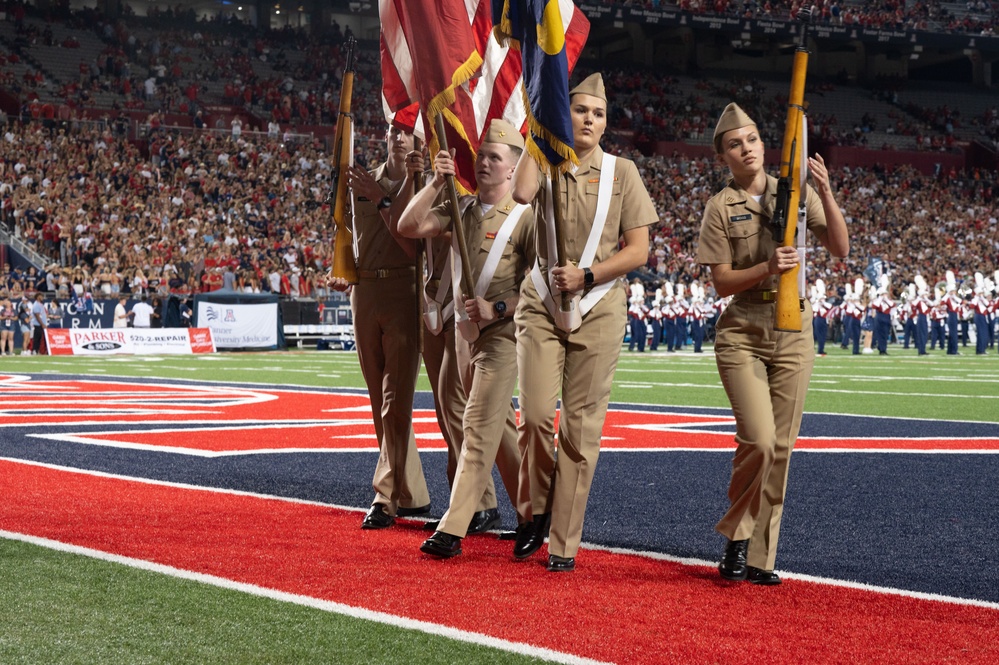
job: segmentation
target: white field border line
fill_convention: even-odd
[[[259,382],[239,382],[220,380],[175,378],[169,379],[170,383],[162,383],[162,379],[155,381],[144,380],[144,377],[109,374],[101,376],[100,380],[79,378],[84,375],[77,373],[61,374],[57,377],[40,374],[36,375],[0,373],[0,386],[9,383],[29,383],[33,381],[46,381],[52,383],[77,382],[86,383],[108,383],[110,379],[117,383],[146,386],[155,386],[165,388],[201,388],[207,390],[206,386],[211,386],[214,391],[218,385],[234,390],[255,391],[259,390],[268,391],[295,392],[331,395],[368,396],[368,391],[363,388],[353,388],[335,387],[327,388],[298,384],[279,384]]]
[[[689,407],[674,405],[659,405],[648,403],[611,402],[608,408],[618,411],[700,417],[715,417],[711,414],[691,413],[680,411],[672,411],[668,409],[685,409],[689,408],[718,410],[722,416],[727,413],[729,418],[734,422],[730,407]],[[863,414],[850,414],[834,412],[805,411],[805,415],[818,415],[861,419],[884,420],[895,420],[940,423],[961,423],[987,425],[997,425],[999,421],[962,420],[925,418],[898,416],[886,416]]]
[[[842,580],[776,570],[784,578],[881,594],[959,605],[977,607],[999,611],[999,603],[990,601],[963,598],[923,592],[913,591],[891,587],[884,587],[846,580]],[[713,569],[717,567],[717,562],[697,559],[680,557],[654,552],[631,550],[586,543],[581,549],[607,552],[615,554],[632,555],[676,563],[684,565],[708,567]]]
[[[215,427],[195,428],[176,428],[176,431],[193,431],[197,429],[213,430],[242,429],[256,425],[270,427],[296,427],[319,426],[335,427],[359,425],[372,425],[372,419],[368,418],[345,420],[322,419],[256,420],[246,419],[221,421],[217,420],[145,420],[140,422],[145,425],[168,425],[175,426],[179,424],[203,425],[215,425]],[[134,420],[124,420],[118,421],[107,419],[88,421],[71,421],[56,424],[44,423],[49,426],[69,427],[90,426],[133,426],[138,422]],[[37,427],[38,421],[15,423],[0,423],[0,428]],[[436,423],[436,417],[427,416],[414,418],[413,423]],[[139,415],[144,414],[170,414],[174,412],[166,411],[139,411]],[[161,430],[141,429],[134,432],[150,432]],[[120,413],[116,410],[107,412],[110,416]],[[53,415],[48,410],[45,415]],[[5,411],[0,409],[0,416]],[[180,410],[179,414],[188,413]],[[173,429],[165,429],[164,431],[173,431]],[[422,409],[415,412],[427,411]],[[116,432],[122,433],[123,429]]]
[[[445,638],[569,665],[604,665],[603,661],[598,661],[527,644],[509,641],[483,634],[475,633],[425,621],[407,618],[363,608],[268,588],[215,576],[69,544],[58,541],[0,530],[0,537],[23,542],[57,551],[91,558],[220,588],[346,616],[424,633]]]
[[[838,389],[810,386],[809,391],[866,395],[917,397],[969,399],[999,399],[999,395],[981,394],[958,394],[903,392],[893,392],[877,390]],[[678,383],[672,382],[636,381],[629,381],[625,380],[617,387],[628,388],[690,388],[712,390],[718,388],[717,384]]]
[[[64,472],[156,486],[244,497],[302,505],[326,507],[351,512],[364,513],[367,509],[294,498],[284,497],[231,489],[202,486],[123,475],[5,457],[0,457],[0,462],[7,462]],[[784,577],[820,584],[865,590],[888,595],[896,595],[920,599],[999,610],[999,603],[911,591],[889,587],[881,587],[857,582],[778,571]],[[640,557],[692,566],[716,568],[717,562],[675,556],[662,553],[605,546],[596,544],[583,543],[580,548]]]
[[[313,424],[276,424],[251,427],[190,428],[122,431],[90,432],[83,434],[25,434],[27,438],[41,439],[61,442],[112,448],[185,455],[210,459],[227,457],[274,454],[311,453],[337,454],[342,453],[365,453],[378,452],[377,441],[372,441],[374,434],[363,434],[337,437],[343,439],[353,439],[372,440],[368,447],[314,447],[260,448],[219,451],[215,450],[153,444],[145,444],[113,439],[101,439],[89,438],[98,435],[115,435],[165,433],[174,433],[180,435],[189,432],[222,432],[234,430],[260,430],[302,428],[326,424],[322,422]],[[444,441],[443,436],[439,433],[429,433],[425,435],[417,434],[416,439],[421,442]],[[446,446],[436,448],[420,448],[421,453],[447,451]]]

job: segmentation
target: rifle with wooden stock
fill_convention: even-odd
[[[334,278],[341,278],[350,284],[357,284],[358,276],[354,251],[354,234],[350,217],[351,213],[351,194],[348,184],[348,171],[352,163],[353,151],[353,121],[351,113],[352,92],[354,75],[354,53],[355,41],[352,36],[346,43],[346,62],[342,83],[334,143],[334,153],[335,167],[333,171],[333,184],[331,192],[333,199],[333,220],[336,228],[334,242],[334,251],[331,273]]]
[[[788,103],[774,215],[772,221],[781,246],[795,246],[797,223],[803,185],[802,168],[804,145],[804,94],[809,54],[806,43],[807,25],[810,15],[808,9],[802,9],[797,17],[802,23],[799,46],[795,49]],[[802,325],[799,283],[800,264],[780,274],[776,301],[774,329],[780,331],[801,332]]]

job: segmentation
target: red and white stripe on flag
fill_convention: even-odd
[[[487,36],[482,42],[485,46],[483,54],[482,76],[472,95],[476,118],[476,124],[480,137],[485,133],[489,119],[501,117],[526,133],[526,122],[527,116],[522,89],[522,68],[520,52],[500,44],[492,35],[492,17],[488,0],[466,0],[467,4],[476,6],[470,12],[478,42],[478,35],[484,30]],[[558,0],[566,41],[566,50],[569,74],[573,69],[581,54],[589,32],[589,22],[572,0]]]
[[[389,114],[394,114],[414,103],[419,103],[424,122],[423,132],[433,153],[439,144],[432,127],[437,115],[442,116],[448,146],[456,151],[456,177],[461,190],[475,192],[474,161],[479,142],[470,96],[472,81],[481,68],[481,54],[467,13],[469,6],[465,0],[379,0],[380,13],[384,104]],[[402,125],[402,119],[392,116],[395,125]]]
[[[464,129],[469,143],[476,149],[492,118],[504,118],[525,133],[527,116],[522,89],[521,56],[519,52],[499,43],[493,35],[491,0],[433,0],[438,6],[438,11],[455,10],[462,4],[467,15],[475,47],[483,61],[479,74],[456,91],[458,98],[451,107]],[[392,124],[412,132],[423,140],[432,133],[424,125],[428,120],[420,109],[420,86],[426,83],[421,76],[419,63],[414,62],[414,53],[428,53],[426,48],[412,48],[410,35],[417,36],[419,47],[425,47],[434,35],[407,23],[409,14],[402,3],[421,0],[379,0],[382,84],[382,101],[386,119]],[[572,0],[558,0],[566,37],[566,51],[570,74],[580,56],[589,32],[589,22]],[[473,183],[474,174],[458,180]],[[470,111],[473,117],[464,117]]]

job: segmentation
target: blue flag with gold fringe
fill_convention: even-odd
[[[589,23],[570,0],[493,0],[493,19],[495,36],[501,41],[507,40],[511,47],[521,51],[523,68],[524,93],[528,127],[527,149],[545,172],[552,173],[563,172],[578,161],[575,155],[569,98],[569,58],[566,51],[580,52],[589,30]]]

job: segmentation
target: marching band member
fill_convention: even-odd
[[[956,279],[953,271],[947,270],[945,274],[946,284],[946,292],[943,298],[943,304],[946,309],[947,317],[947,355],[958,355],[958,341],[959,319],[961,315],[962,306],[962,302],[957,293]]]
[[[948,316],[947,308],[944,299],[944,291],[938,287],[935,291],[935,298],[932,304],[930,315],[931,320],[930,341],[930,350],[935,349],[939,343],[940,350],[945,350],[946,346],[946,333],[945,326]]]
[[[826,356],[824,349],[826,340],[828,333],[828,320],[827,318],[830,314],[831,304],[826,298],[826,287],[823,280],[817,279],[813,288],[813,292],[811,300],[813,311],[813,337],[817,345],[817,354],[820,356]]]
[[[650,351],[656,351],[661,340],[662,336],[662,319],[663,315],[661,310],[663,295],[663,288],[657,288],[655,294],[655,296],[648,314],[649,326],[651,329],[651,336]]]
[[[663,286],[665,295],[664,301],[661,307],[664,333],[663,332],[667,345],[667,352],[675,352],[676,326],[676,314],[674,308],[674,292],[673,283],[666,281]]]
[[[681,282],[676,284],[676,296],[674,304],[675,320],[675,336],[674,347],[676,351],[680,351],[686,343],[688,335],[688,319],[690,312],[690,305],[684,296],[684,286]]]
[[[702,345],[704,337],[704,323],[705,315],[704,288],[694,281],[690,287],[692,299],[690,310],[690,329],[694,353],[702,353]]]
[[[912,307],[915,317],[914,337],[918,355],[927,355],[928,321],[928,315],[931,309],[931,304],[928,297],[928,285],[923,277],[917,273],[914,278],[916,289],[916,296],[912,303]]]
[[[989,332],[988,315],[991,309],[991,305],[986,294],[986,288],[984,276],[981,272],[975,272],[975,278],[974,297],[971,303],[973,312],[976,335],[976,355],[984,355],[987,351],[989,340]]]
[[[890,280],[888,275],[882,274],[879,278],[879,286],[870,307],[874,310],[874,345],[878,351],[879,355],[887,355],[887,345],[890,340],[892,328],[892,311],[895,305],[890,293]]]
[[[903,327],[903,349],[908,349],[910,343],[913,339],[915,330],[915,317],[914,304],[916,297],[916,286],[913,282],[900,292],[900,301],[896,311],[899,319],[902,323]]]

